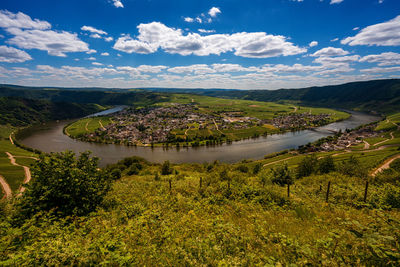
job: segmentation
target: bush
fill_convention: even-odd
[[[35,163],[32,169],[32,179],[19,203],[20,213],[25,217],[29,217],[40,211],[53,211],[58,215],[62,216],[75,215],[85,215],[95,210],[110,189],[112,178],[110,172],[102,170],[98,168],[98,158],[94,157],[90,159],[90,152],[84,152],[76,159],[75,154],[70,151],[53,154],[45,156],[41,155],[39,161]]]
[[[284,164],[273,169],[272,168],[272,173],[273,177],[271,181],[276,184],[281,185],[279,186],[290,185],[294,183],[293,178],[291,173],[289,169],[288,170],[288,166],[286,163]]]
[[[317,159],[315,155],[316,154],[312,154],[314,155],[308,156],[302,159],[297,168],[296,173],[297,178],[300,178],[309,176],[315,172],[316,170],[318,160]]]
[[[330,172],[332,172],[336,170],[336,167],[333,159],[331,155],[328,155],[320,160],[318,164],[318,169],[321,174],[326,174]]]
[[[161,175],[169,175],[173,173],[173,168],[171,168],[170,163],[169,161],[165,161],[162,166],[161,171]]]
[[[352,155],[349,160],[345,161],[340,164],[338,168],[339,172],[345,175],[358,177],[362,178],[367,176],[367,169],[363,167],[357,158],[356,158]]]

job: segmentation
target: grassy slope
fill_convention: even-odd
[[[0,174],[5,177],[5,178],[13,191],[17,190],[20,186],[25,178],[23,168],[16,166],[11,165],[10,161],[8,157],[5,152],[8,152],[15,156],[38,157],[35,154],[12,145],[9,139],[9,135],[17,129],[11,126],[7,126],[1,125],[0,128]],[[16,158],[16,163],[23,165],[28,166],[34,162],[34,159]]]
[[[79,120],[76,122],[70,125],[65,129],[66,133],[71,136],[74,137],[84,134],[96,131],[97,129],[101,128],[100,121],[104,127],[111,123],[111,119],[108,117],[95,117],[93,118],[87,118]]]

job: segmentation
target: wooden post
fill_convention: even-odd
[[[367,179],[366,183],[364,195],[364,202],[368,201],[367,200],[367,196],[369,183]]]
[[[200,179],[199,186],[201,190],[202,187],[202,177],[200,177]]]
[[[170,179],[168,180],[169,184],[169,190],[171,193],[172,189],[172,179]]]
[[[287,197],[290,198],[290,185],[288,182],[287,187]]]
[[[319,192],[323,191],[322,190],[322,185],[320,185]]]
[[[331,183],[329,180],[326,194],[326,202],[328,202],[330,189]]]

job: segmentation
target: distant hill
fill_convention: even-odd
[[[2,125],[9,124],[15,126],[22,126],[53,120],[67,119],[80,117],[100,111],[102,107],[96,104],[81,104],[61,102],[52,102],[44,100],[27,99],[18,97],[0,97],[0,124]]]
[[[360,82],[353,82],[340,85],[317,87],[312,87],[300,89],[261,90],[212,91],[203,93],[209,96],[235,98],[242,99],[264,101],[277,101],[286,100],[297,101],[307,105],[355,109],[367,111],[374,111],[390,113],[400,111],[400,79],[391,79],[387,80],[379,80]]]
[[[312,87],[300,89],[256,90],[216,89],[205,89],[199,88],[195,89],[185,88],[144,88],[140,89],[100,88],[95,87],[87,88],[68,88],[46,87],[28,87],[12,85],[0,85],[0,96],[15,96],[36,99],[43,99],[55,102],[96,103],[103,105],[130,105],[134,103],[137,105],[143,105],[155,103],[169,100],[169,93],[187,93],[203,95],[226,98],[232,98],[262,101],[293,101],[307,105],[354,109],[366,111],[375,111],[385,113],[391,113],[400,111],[400,79],[388,79],[386,80],[376,80],[360,82],[355,82],[339,85],[316,87]]]

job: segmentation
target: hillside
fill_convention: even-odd
[[[9,124],[15,126],[24,126],[51,120],[58,120],[81,117],[97,112],[103,109],[102,106],[95,104],[82,104],[62,102],[53,102],[42,100],[27,99],[19,97],[0,97],[0,124],[4,125]]]
[[[205,92],[206,95],[221,97],[237,98],[242,99],[262,101],[281,101],[283,100],[298,101],[305,105],[311,105],[328,107],[337,107],[351,109],[357,109],[367,111],[374,111],[385,113],[392,113],[399,110],[400,106],[400,79],[392,79],[390,80],[376,80],[372,81],[348,83],[340,85],[317,87],[298,89],[265,90],[233,91],[213,91]]]

